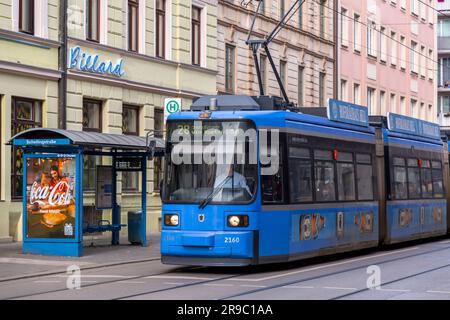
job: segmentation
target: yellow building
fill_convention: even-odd
[[[58,90],[65,81],[60,81],[65,72],[58,62],[60,43],[59,38],[60,2],[56,0],[0,0],[0,94],[2,110],[1,117],[1,169],[0,238],[21,240],[21,156],[5,145],[14,133],[33,126],[56,128],[60,119],[66,119],[67,130],[82,130],[109,133],[145,135],[149,130],[156,130],[157,135],[163,133],[163,106],[165,98],[174,97],[181,98],[183,107],[189,106],[193,98],[216,92],[216,53],[217,3],[213,1],[165,0],[68,0],[67,17],[67,87],[65,108],[58,112]],[[158,191],[161,163],[149,163],[147,187],[148,192],[148,232],[157,231],[161,205]],[[139,180],[136,172],[119,175],[118,197],[125,220],[127,211],[140,207]],[[102,159],[92,157],[85,160],[85,215],[93,214],[95,174],[96,165],[105,163]]]

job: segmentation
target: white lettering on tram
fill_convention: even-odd
[[[203,130],[203,125],[201,121],[195,121],[192,130],[182,127],[172,132],[170,140],[173,144],[171,155],[171,160],[174,165],[189,164],[209,164],[207,165],[220,164],[226,165],[235,164],[257,164],[258,158],[257,130],[250,128],[245,130],[238,127],[240,122],[233,122],[223,123],[223,130],[219,130],[214,128]],[[261,167],[261,175],[273,175],[278,172],[280,160],[279,149],[279,130],[275,129],[271,130],[259,130],[259,151]],[[270,142],[267,140],[270,134]]]

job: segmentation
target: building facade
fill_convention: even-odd
[[[437,1],[436,9],[439,11],[438,16],[437,36],[438,46],[438,79],[437,83],[438,89],[438,109],[437,111],[439,122],[441,126],[450,127],[450,1],[448,0]]]
[[[301,106],[325,106],[328,98],[333,97],[334,83],[334,45],[333,38],[334,4],[332,0],[322,1],[305,1],[298,11],[294,14],[285,27],[278,34],[269,46],[276,67],[284,84],[289,99]],[[251,49],[245,44],[251,24],[253,15],[257,2],[251,2],[236,0],[219,0],[218,13],[218,65],[217,88],[219,93],[232,94],[259,95],[258,81]],[[256,21],[252,39],[262,39],[269,34],[295,1],[289,0],[279,0],[275,1],[264,1],[260,8],[260,14]],[[281,96],[280,89],[265,53],[261,48],[259,53],[263,86],[266,95]]]
[[[5,145],[14,134],[30,127],[45,127],[56,128],[60,119],[66,119],[66,129],[145,136],[149,130],[155,130],[155,135],[162,135],[164,125],[163,106],[165,98],[182,98],[182,105],[187,108],[195,97],[216,92],[217,2],[211,0],[68,0],[67,17],[67,63],[66,102],[63,110],[58,110],[59,97],[58,90],[65,69],[58,64],[59,50],[64,42],[60,40],[60,2],[56,0],[0,0],[0,69],[1,126],[1,170],[0,237],[21,240],[22,184],[20,153]],[[161,159],[148,164],[148,209],[147,230],[151,232],[157,231],[160,212],[159,184],[161,177]],[[118,178],[118,201],[121,205],[122,223],[126,223],[127,212],[139,208],[140,200],[138,173],[121,173]],[[103,218],[108,219],[108,212],[97,212],[94,207],[95,167],[100,164],[107,164],[105,159],[93,156],[85,158],[84,195],[85,220]]]
[[[343,100],[367,106],[371,115],[386,115],[388,111],[435,122],[437,111],[437,100],[435,86],[437,74],[437,45],[435,35],[437,15],[434,9],[435,4],[433,0],[370,0],[364,1],[340,0],[339,7],[339,75],[339,97]]]

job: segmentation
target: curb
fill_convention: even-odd
[[[109,263],[97,265],[80,268],[82,270],[89,270],[102,268],[106,267],[110,267],[131,264],[147,262],[156,261],[161,259],[161,255],[157,257],[145,259],[135,260],[124,261],[124,262]],[[31,275],[27,275],[11,277],[7,278],[0,278],[0,283],[5,282],[19,280],[32,278],[59,274],[64,273],[64,274],[68,273],[66,269],[62,270],[59,270],[44,272]]]

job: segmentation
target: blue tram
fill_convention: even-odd
[[[164,185],[162,189],[163,207],[163,219],[161,249],[162,262],[168,264],[222,266],[237,266],[290,261],[309,257],[373,247],[380,245],[445,234],[447,230],[446,189],[443,174],[444,147],[438,127],[433,124],[391,114],[388,118],[368,118],[367,108],[331,100],[326,118],[323,114],[306,114],[321,112],[326,108],[304,108],[299,112],[278,109],[276,100],[265,97],[218,96],[201,98],[194,102],[190,111],[171,115],[168,120]]]

